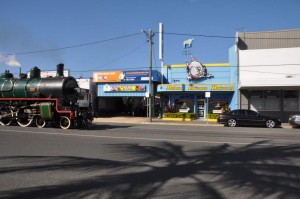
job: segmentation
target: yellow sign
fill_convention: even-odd
[[[188,90],[193,91],[204,91],[208,90],[208,87],[203,86],[189,85],[188,88]]]
[[[228,86],[230,85],[223,86],[215,84],[213,84],[211,88],[212,91],[233,91],[234,90],[234,86]]]
[[[146,89],[144,85],[109,85],[107,84],[103,86],[103,91],[106,92],[145,92]]]
[[[169,90],[174,91],[182,91],[182,85],[175,85],[169,84],[168,86],[167,84],[166,90],[171,91]]]

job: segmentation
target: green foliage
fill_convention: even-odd
[[[219,115],[220,114],[207,114],[207,118],[210,119],[217,119]]]
[[[164,118],[186,118],[195,119],[196,117],[195,113],[182,113],[176,112],[178,113],[164,113]]]

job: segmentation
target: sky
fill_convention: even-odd
[[[65,63],[65,69],[70,69],[70,74],[76,78],[80,76],[87,78],[92,77],[92,72],[119,70],[149,70],[149,44],[147,34],[150,29],[154,32],[153,41],[152,68],[160,70],[160,63],[158,50],[159,22],[164,24],[164,65],[185,63],[186,59],[183,46],[183,41],[191,38],[195,39],[189,53],[203,63],[220,63],[229,62],[228,49],[235,45],[235,32],[254,32],[279,30],[300,29],[300,0],[294,0],[148,0],[11,0],[7,1],[2,0],[0,10],[0,73],[9,70],[17,77],[20,67],[23,73],[28,72],[32,67],[37,66],[43,71],[56,70],[56,64]]]

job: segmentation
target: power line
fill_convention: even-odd
[[[183,36],[187,36],[202,37],[206,37],[219,38],[234,39],[236,38],[232,36],[221,36],[211,35],[197,34],[181,33],[172,33],[164,32],[164,34],[169,35]]]
[[[149,67],[147,66],[143,66],[145,67],[132,67],[118,68],[102,69],[92,70],[76,71],[72,71],[72,73],[82,73],[95,72],[110,71],[117,71],[132,70],[148,70]]]
[[[63,50],[72,48],[76,48],[86,46],[92,45],[105,42],[112,41],[129,37],[137,35],[142,33],[139,32],[139,33],[130,34],[108,39],[98,41],[87,43],[75,45],[63,47],[50,49],[42,50],[33,51],[25,52],[9,53],[3,54],[6,55],[24,55],[29,54],[40,53],[54,51]]]
[[[136,51],[147,43],[148,42],[143,42],[143,43],[139,45],[133,49],[121,56],[111,61],[104,64],[101,65],[104,66],[105,66],[116,62],[127,56],[132,53]],[[95,70],[97,70],[98,66],[97,68],[89,69],[91,70],[77,71],[71,71],[74,72],[91,72]]]
[[[178,33],[164,32],[164,34],[169,35],[184,36],[201,37],[213,38],[230,39],[236,39],[236,37],[234,36],[230,36],[214,35],[197,34],[183,33]],[[297,37],[293,38],[274,38],[270,37],[266,38],[255,37],[239,36],[239,38],[247,39],[251,39],[266,40],[285,40],[300,39],[300,38]],[[157,31],[156,33],[158,33]]]
[[[105,42],[121,39],[141,34],[139,31],[138,33],[130,34],[108,39],[98,41],[86,43],[75,45],[57,48],[48,49],[44,50],[40,50],[24,52],[10,53],[3,53],[3,55],[24,55],[38,53],[48,52],[62,50],[68,49],[75,48],[92,45]],[[165,32],[163,33],[167,35],[186,36],[198,37],[215,38],[230,39],[234,39],[237,37],[233,36],[229,36],[215,35],[195,34],[187,33],[179,33]],[[278,40],[289,39],[287,40],[296,39],[300,39],[300,38],[263,38],[247,37],[243,37],[241,38],[248,39],[254,39],[265,40],[269,39],[272,40],[276,39]]]
[[[295,66],[299,65],[300,67],[300,63],[290,64],[286,63],[288,64],[284,64],[262,65],[246,65],[238,66],[240,69],[240,71],[250,72],[263,73],[281,74],[290,74],[292,73],[286,72],[278,72],[280,73],[272,72],[267,72],[263,71],[251,70],[243,69],[246,68],[256,68],[256,69],[260,67],[266,67],[283,66]],[[147,66],[143,67],[139,67],[125,68],[120,69],[116,68],[112,70],[115,70],[134,69],[139,69],[143,68],[147,69]],[[71,71],[74,72],[90,72],[94,70],[87,70],[85,71]],[[228,67],[233,67],[237,68],[237,65],[233,65],[229,66],[225,66]],[[98,70],[101,71],[107,71],[107,69],[102,69],[104,70]],[[171,73],[175,73],[179,74],[181,72],[173,72]],[[294,75],[300,75],[300,74],[292,74]],[[182,67],[185,68],[185,66]]]
[[[149,67],[147,66],[143,66],[145,67],[133,67],[117,68],[103,69],[91,70],[75,71],[72,70],[71,72],[72,74],[74,73],[78,74],[79,73],[86,73],[95,72],[110,71],[117,71],[132,70],[148,70]],[[17,75],[19,75],[19,72],[12,72],[12,74]]]

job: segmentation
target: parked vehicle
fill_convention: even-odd
[[[288,123],[294,128],[299,128],[300,126],[300,114],[294,114],[296,115],[291,115],[289,118]]]
[[[239,125],[250,126],[264,126],[268,128],[278,127],[281,126],[281,120],[278,118],[260,115],[259,113],[252,110],[241,109],[237,109],[226,113],[220,114],[217,120],[218,123],[223,124],[226,126],[234,127]]]

